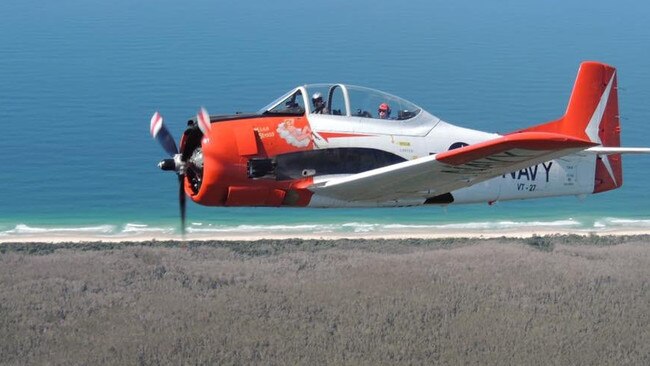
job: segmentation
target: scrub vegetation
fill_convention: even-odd
[[[55,244],[0,244],[0,364],[108,364],[139,365],[162,364],[507,364],[547,365],[551,364],[650,365],[650,236],[606,237],[552,236],[526,239],[358,240],[266,240],[255,242],[191,242],[180,246],[179,242]]]

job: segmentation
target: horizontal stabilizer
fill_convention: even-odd
[[[596,146],[598,147],[593,147],[585,150],[585,152],[597,154],[602,155],[625,154],[650,154],[650,148],[636,147],[608,147]]]

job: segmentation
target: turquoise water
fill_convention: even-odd
[[[650,146],[647,125],[650,121],[650,26],[650,5],[641,1],[560,1],[528,2],[438,1],[384,2],[335,0],[321,3],[298,1],[136,1],[65,0],[54,2],[27,0],[3,0],[0,5],[0,141],[5,152],[0,177],[0,235],[20,235],[54,230],[105,235],[136,233],[149,230],[174,232],[178,219],[175,178],[158,170],[156,164],[165,154],[149,135],[149,119],[154,110],[160,110],[174,136],[180,136],[186,121],[203,105],[213,114],[254,111],[297,84],[321,82],[342,82],[378,88],[412,101],[446,121],[473,128],[502,133],[559,117],[564,111],[580,61],[597,59],[619,68],[619,94],[624,146]],[[623,189],[579,200],[573,197],[482,205],[388,209],[315,209],[209,208],[188,204],[189,231],[212,230],[218,232],[268,232],[389,231],[412,226],[434,231],[450,225],[488,230],[510,227],[557,226],[567,228],[650,227],[650,195],[646,194],[650,163],[648,156],[625,156]]]

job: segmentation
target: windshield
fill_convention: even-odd
[[[260,113],[265,114],[299,115],[303,115],[305,112],[305,107],[302,89],[298,88],[286,94],[282,97],[260,110]]]

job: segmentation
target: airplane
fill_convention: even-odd
[[[204,108],[187,124],[178,149],[159,112],[151,118],[150,131],[170,157],[159,162],[160,169],[178,174],[181,231],[184,235],[186,195],[199,204],[211,206],[366,207],[385,207],[479,203],[570,195],[583,196],[620,188],[623,183],[621,154],[634,153],[649,154],[650,148],[621,148],[616,69],[604,63],[589,61],[581,63],[565,114],[559,119],[503,134],[486,132],[460,127],[444,121],[414,104],[399,97],[375,89],[343,84],[310,84],[296,87],[254,113],[239,113],[232,115],[209,115]]]

